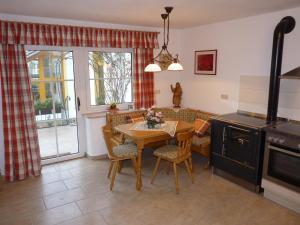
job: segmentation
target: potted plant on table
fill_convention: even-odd
[[[113,102],[113,103],[110,104],[108,110],[112,112],[115,112],[119,110],[117,107],[117,104]]]
[[[145,119],[147,123],[147,125],[149,129],[154,128],[155,128],[156,125],[163,123],[163,116],[161,112],[156,112],[152,109],[154,108],[149,108],[151,109],[148,109],[146,114]]]

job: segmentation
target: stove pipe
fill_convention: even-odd
[[[282,56],[284,40],[284,35],[291,32],[294,28],[296,23],[294,17],[288,16],[282,19],[277,25],[274,31],[273,38],[272,56],[271,63],[270,81],[269,88],[268,108],[267,117],[267,123],[271,123],[277,121],[277,114],[279,97],[280,81],[281,70],[282,62]]]

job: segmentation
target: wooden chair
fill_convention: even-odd
[[[131,160],[134,168],[135,174],[137,173],[137,160],[136,162],[137,154],[137,146],[134,144],[130,142],[126,143],[125,144],[123,139],[123,144],[120,144],[112,139],[112,133],[110,128],[106,126],[102,128],[105,141],[107,146],[108,152],[108,156],[110,160],[110,165],[108,175],[108,179],[112,174],[111,180],[110,189],[112,192],[117,171],[119,171],[120,173],[121,167],[121,162],[124,160]]]
[[[192,183],[194,183],[194,179],[192,173],[191,147],[192,139],[193,135],[193,131],[189,131],[187,132],[179,133],[177,136],[178,145],[166,145],[161,147],[154,151],[154,156],[156,156],[157,160],[155,168],[152,175],[151,182],[152,184],[157,173],[161,160],[162,159],[166,160],[173,164],[173,168],[174,172],[176,189],[176,193],[179,194],[179,185],[177,168],[177,164],[184,162],[188,173]]]

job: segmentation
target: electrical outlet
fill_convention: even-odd
[[[229,97],[228,94],[221,94],[221,99],[226,100],[228,100]]]
[[[160,94],[160,90],[154,90],[154,94]]]

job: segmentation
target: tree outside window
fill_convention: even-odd
[[[131,85],[132,77],[132,57],[131,53],[127,52],[97,52],[89,52],[89,67],[90,89],[91,105],[102,105],[114,103],[121,103],[132,102],[132,89]]]

